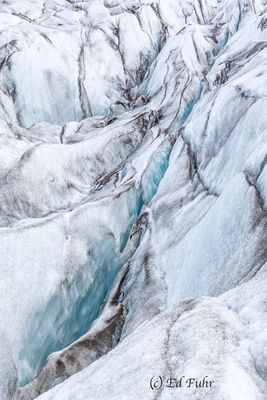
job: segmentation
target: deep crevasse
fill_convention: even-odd
[[[224,373],[218,358],[211,361],[212,369],[220,382],[216,396],[212,390],[207,396],[220,399],[229,384],[229,372],[239,360],[234,372],[243,377],[247,398],[264,396],[266,367],[258,352],[264,345],[264,338],[256,329],[243,327],[242,304],[237,305],[235,291],[242,291],[242,285],[248,285],[248,298],[255,285],[263,283],[256,274],[264,274],[266,257],[266,226],[264,165],[266,158],[266,121],[262,111],[265,107],[266,67],[264,4],[244,1],[178,2],[171,1],[145,2],[66,2],[62,0],[39,4],[11,1],[2,3],[0,18],[4,23],[0,36],[2,42],[1,99],[1,152],[4,161],[1,172],[1,290],[3,297],[1,302],[0,385],[3,399],[11,399],[17,387],[33,379],[51,353],[46,367],[30,384],[16,392],[15,398],[30,400],[82,369],[80,390],[74,377],[40,397],[50,399],[87,399],[101,396],[87,376],[98,377],[93,365],[85,367],[106,353],[96,364],[102,370],[117,371],[117,365],[127,366],[129,360],[144,376],[150,375],[152,362],[164,371],[169,362],[159,352],[151,362],[145,358],[139,364],[131,358],[131,351],[140,355],[156,325],[159,337],[163,338],[170,322],[176,332],[168,336],[175,343],[166,350],[174,369],[183,373],[176,354],[178,335],[189,356],[194,347],[194,338],[186,344],[185,334],[199,325],[214,351],[232,351]],[[149,388],[144,389],[137,373],[135,388],[124,393],[123,383],[101,391],[102,398],[153,398]],[[215,336],[216,321],[225,328],[228,350],[219,329]],[[38,71],[38,85],[24,78]],[[215,310],[201,323],[195,315],[207,314],[207,309]],[[199,365],[196,357],[194,363],[207,374],[210,364]],[[179,322],[180,314],[189,316],[189,325]],[[93,349],[78,351],[93,339]],[[219,296],[226,291],[225,297],[203,300],[201,296]],[[188,297],[199,299],[195,301],[174,305]],[[150,343],[151,351],[160,345],[154,338]],[[239,345],[245,337],[251,337],[251,344]],[[256,313],[265,297],[259,294]],[[266,327],[266,316],[261,318],[262,330]],[[162,312],[171,305],[173,311]]]

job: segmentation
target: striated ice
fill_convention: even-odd
[[[267,133],[266,103],[267,25],[265,0],[210,0],[203,2],[195,0],[90,0],[86,1],[64,0],[6,0],[0,2],[0,330],[0,400],[95,400],[168,399],[253,400],[266,399],[267,360],[266,273],[267,246],[266,225],[267,179],[266,175]],[[179,392],[166,388],[156,392],[149,387],[152,376],[183,377],[208,377],[215,382],[210,390],[182,387]]]

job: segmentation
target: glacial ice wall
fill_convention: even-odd
[[[266,301],[267,203],[266,157],[267,151],[266,97],[267,93],[267,13],[265,0],[210,0],[203,2],[196,0],[106,0],[74,1],[60,0],[34,1],[2,0],[0,4],[0,253],[0,400],[31,400],[37,398],[48,400],[142,399],[171,398],[175,395],[163,389],[156,393],[151,390],[148,380],[154,375],[214,375],[215,387],[200,394],[211,400],[233,399],[264,400],[266,395],[267,363],[267,318],[263,308]],[[184,399],[199,400],[199,391],[185,389],[178,394]],[[99,388],[95,384],[100,378],[105,381]]]

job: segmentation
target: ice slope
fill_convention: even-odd
[[[260,283],[252,282],[247,286],[226,294],[228,303],[239,312],[234,312],[225,305],[224,299],[208,298],[200,298],[196,300],[186,300],[157,315],[150,321],[146,321],[116,347],[106,355],[66,381],[37,398],[41,400],[75,399],[80,400],[100,398],[105,399],[116,399],[129,400],[138,398],[145,399],[208,399],[229,400],[241,398],[247,400],[264,399],[266,395],[266,382],[261,377],[255,365],[253,357],[256,353],[259,358],[261,366],[264,358],[261,352],[262,346],[267,343],[254,336],[255,328],[247,329],[246,324],[249,326],[262,317],[261,308],[255,313],[255,307],[262,307],[266,299],[266,294],[261,296],[258,291]],[[187,379],[194,378],[200,381],[206,376],[215,383],[209,388],[197,388],[193,386],[188,387]],[[166,388],[168,378],[175,378],[179,380],[183,375],[182,388]],[[152,390],[150,386],[152,376],[155,380],[162,376],[165,387]],[[256,345],[260,346],[251,353],[251,346]],[[266,330],[266,313],[264,313],[264,325]],[[260,277],[266,280],[266,268],[265,275]],[[247,335],[248,329],[250,334],[249,339]]]
[[[58,0],[53,1],[9,0],[1,2],[1,12],[0,16],[1,26],[0,40],[1,46],[1,69],[0,116],[9,121],[15,121],[27,127],[36,122],[45,121],[61,125],[71,120],[79,121],[87,117],[105,113],[109,115],[124,112],[131,103],[130,89],[141,82],[148,67],[156,57],[164,43],[169,32],[175,32],[184,27],[185,23],[199,19],[205,20],[213,14],[217,2],[212,3],[203,14],[199,6],[193,8],[190,1],[181,2],[145,1],[132,0],[115,2],[111,0],[76,1]]]
[[[178,393],[166,388],[156,393],[148,386],[152,375],[211,376],[216,383],[212,390],[200,392],[203,398],[220,399],[263,399],[266,394],[266,310],[266,217],[267,185],[266,176],[267,132],[266,107],[267,18],[264,1],[233,0],[215,1],[134,0],[128,1],[21,1],[0,1],[0,50],[1,54],[0,119],[0,244],[0,400],[30,400],[45,392],[41,399],[124,399],[175,398]],[[183,387],[179,392],[182,398],[199,399],[199,391]]]

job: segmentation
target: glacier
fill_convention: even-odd
[[[267,393],[267,292],[266,288],[267,270],[267,4],[264,0],[0,0],[0,325],[0,400],[117,400],[156,399],[265,400]],[[152,377],[181,377],[201,379],[206,376],[215,383],[210,388],[149,386]]]

